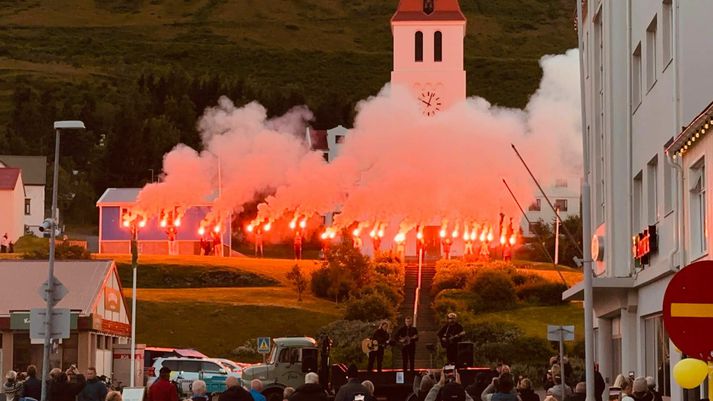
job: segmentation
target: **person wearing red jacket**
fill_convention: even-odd
[[[148,401],[177,401],[179,400],[176,386],[170,382],[170,376],[171,370],[166,367],[162,367],[159,372],[159,378],[149,387]]]

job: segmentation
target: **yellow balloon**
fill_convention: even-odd
[[[688,358],[680,361],[674,366],[673,375],[676,382],[684,389],[691,389],[700,386],[707,377],[708,373],[708,366],[706,362],[692,358]]]

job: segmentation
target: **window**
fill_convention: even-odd
[[[611,364],[611,372],[622,372],[622,346],[621,323],[621,317],[612,318],[611,325],[612,330],[611,335],[611,357],[612,355]]]
[[[658,220],[658,203],[657,199],[658,195],[657,174],[658,154],[647,165],[647,204],[648,224],[654,225]]]
[[[343,135],[336,135],[335,140],[336,143],[338,144],[342,144],[344,142],[345,136]]]
[[[199,372],[201,369],[201,361],[197,359],[195,360],[183,360],[179,361],[179,369],[180,371],[189,372]]]
[[[673,23],[672,0],[664,0],[662,6],[662,33],[661,37],[662,41],[662,64],[665,68],[672,59],[673,56],[672,51],[672,44],[673,40],[672,29]]]
[[[434,9],[434,0],[424,0],[423,3],[423,11],[425,14],[429,14],[433,13]]]
[[[642,94],[641,91],[641,77],[642,73],[641,58],[641,43],[639,43],[636,48],[632,56],[632,102],[631,106],[632,110],[632,113],[635,112],[638,107],[641,103]]]
[[[656,387],[660,394],[664,396],[670,397],[671,393],[670,384],[670,371],[669,367],[670,361],[669,337],[663,326],[663,320],[661,315],[655,316],[644,319],[645,355],[645,376],[650,376],[654,378],[656,382]]]
[[[323,152],[323,157],[324,161],[329,162],[329,153],[327,152]]]
[[[632,214],[632,231],[636,233],[642,228],[643,191],[642,172],[639,172],[635,177],[633,181],[633,185]]]
[[[171,369],[171,371],[179,371],[179,361],[175,360],[167,360],[162,362],[162,366]]]
[[[691,246],[694,257],[701,256],[707,249],[707,216],[706,209],[705,164],[704,159],[700,159],[690,170],[690,181],[691,185],[690,192],[690,214]]]
[[[568,183],[566,179],[557,179],[555,182],[555,187],[558,188],[566,188],[568,187]]]
[[[541,199],[537,199],[528,207],[528,211],[541,211]]]
[[[204,372],[214,373],[218,373],[224,368],[222,368],[217,364],[213,362],[202,361],[201,366],[201,370]]]
[[[25,198],[25,206],[24,211],[25,215],[31,215],[31,199],[29,198]]]
[[[423,34],[421,31],[417,31],[415,35],[415,61],[418,62],[422,62],[423,60]]]
[[[649,89],[656,83],[656,72],[657,74],[656,64],[657,18],[655,16],[649,25],[646,32],[646,58],[647,80],[647,86]]]
[[[293,362],[301,362],[300,353],[300,348],[285,348],[280,353],[278,362],[290,363]]]
[[[567,212],[568,210],[568,200],[564,199],[556,199],[554,203],[555,208],[559,210],[561,212]]]
[[[666,215],[673,211],[674,207],[675,196],[677,196],[677,179],[676,170],[671,166],[671,162],[669,160],[665,160],[664,165],[663,181],[664,189],[663,187],[664,205],[664,212]],[[666,148],[673,142],[673,138],[671,138],[664,147]]]
[[[441,62],[442,60],[442,34],[439,30],[434,33],[434,61],[437,62]]]

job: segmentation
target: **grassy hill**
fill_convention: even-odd
[[[124,81],[134,79],[142,69],[182,67],[190,74],[219,73],[243,79],[269,91],[292,90],[303,94],[308,104],[330,97],[340,97],[355,101],[376,93],[389,78],[391,67],[391,36],[389,19],[398,4],[395,0],[24,0],[0,0],[0,124],[4,124],[11,109],[12,88],[19,80],[41,87],[62,84],[80,85],[90,81],[120,87]],[[522,106],[538,84],[540,75],[537,59],[545,54],[560,52],[577,44],[573,24],[574,1],[569,0],[460,0],[468,21],[465,44],[468,93],[481,95],[495,103],[507,106]]]

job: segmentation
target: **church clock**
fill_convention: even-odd
[[[421,103],[421,107],[422,113],[426,116],[433,116],[442,109],[442,102],[441,98],[438,93],[434,90],[422,90],[419,95],[418,98]]]

